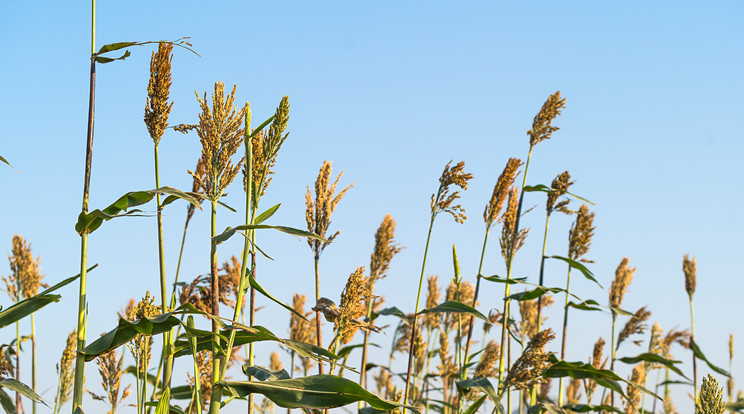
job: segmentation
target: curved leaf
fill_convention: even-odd
[[[254,224],[259,224],[263,222],[275,214],[275,213],[278,209],[280,207],[281,203],[280,203],[271,207],[262,213],[257,217],[256,218]]]
[[[13,400],[4,390],[0,388],[0,405],[2,406],[6,413],[11,414],[16,414],[15,403]]]
[[[482,279],[493,282],[497,283],[516,284],[525,282],[527,279],[526,277],[520,278],[515,278],[505,279],[501,278],[497,275],[492,275],[494,276],[481,276]]]
[[[531,186],[525,186],[523,189],[524,192],[541,192],[550,193],[552,192],[552,188],[542,184]],[[564,193],[567,194],[574,198],[582,201],[587,203],[591,205],[595,205],[594,203],[584,198],[569,192]]]
[[[599,385],[619,393],[622,396],[627,399],[628,398],[617,381],[625,381],[612,371],[602,369],[598,369],[587,363],[581,362],[577,362],[557,361],[542,374],[545,378],[551,378],[569,377],[575,379],[592,379]]]
[[[296,408],[319,409],[334,408],[361,401],[365,402],[374,408],[384,410],[392,410],[400,407],[404,407],[418,413],[416,408],[381,399],[362,388],[359,384],[344,378],[330,375],[315,375],[293,379],[260,382],[250,381],[228,382],[218,382],[222,387],[234,396],[239,397],[244,397],[250,394],[262,394],[280,407],[289,408]]]
[[[155,414],[169,414],[170,408],[169,404],[170,398],[170,387],[165,387],[165,389],[161,396],[160,400],[159,400],[155,409]]]
[[[250,366],[246,364],[242,368],[244,374],[248,376],[254,377],[260,381],[290,379],[290,377],[286,370],[282,369],[278,371],[271,371],[263,367],[255,366]]]
[[[0,312],[0,328],[7,326],[42,308],[52,302],[56,302],[60,299],[61,295],[51,295],[50,293],[55,291],[71,283],[75,280],[80,277],[80,273],[64,280],[45,290],[35,296],[16,303]],[[96,268],[97,264],[87,269],[88,273]]]
[[[490,324],[490,320],[484,315],[475,309],[463,303],[455,301],[446,301],[432,308],[425,309],[419,312],[419,314],[432,313],[464,313],[472,315]]]
[[[575,404],[567,404],[562,407],[574,412],[582,413],[589,412],[614,412],[619,414],[623,414],[626,412],[617,408],[606,405]]]
[[[269,299],[283,307],[291,312],[303,320],[309,322],[305,316],[298,312],[292,307],[284,303],[272,295],[261,286],[258,282],[253,276],[253,272],[252,271],[247,274],[250,286],[263,295]]]
[[[561,260],[565,262],[572,268],[579,270],[584,276],[586,278],[594,282],[602,289],[602,286],[594,277],[593,273],[583,264],[577,261],[561,256],[554,255],[549,257],[550,258]]]
[[[728,377],[730,377],[729,373],[723,369],[714,365],[707,359],[693,339],[691,337],[690,342],[690,348],[693,352],[696,358],[703,360],[709,367],[711,369],[721,375]]]
[[[597,302],[591,299],[589,299],[583,302],[578,303],[571,301],[569,302],[568,306],[579,310],[590,311],[602,311]]]
[[[544,294],[549,292],[553,293],[557,293],[565,291],[565,289],[559,288],[553,288],[547,287],[539,286],[531,290],[516,293],[509,296],[505,298],[506,300],[525,301],[536,299]]]
[[[482,392],[490,398],[495,405],[500,405],[500,399],[498,394],[488,379],[480,376],[475,378],[458,381],[456,383],[457,388],[463,392],[467,392],[472,389]]]
[[[307,231],[285,226],[278,226],[255,224],[249,224],[247,225],[242,225],[235,227],[228,227],[219,235],[212,238],[214,242],[218,245],[227,240],[237,232],[248,230],[261,229],[273,229],[292,235],[300,237],[307,237],[324,241],[324,239],[313,233]],[[245,235],[243,233],[239,233]]]
[[[659,355],[651,353],[643,353],[634,357],[629,357],[619,358],[618,360],[625,363],[632,365],[642,362],[655,363],[663,365],[679,375],[684,378],[690,380],[673,364],[678,364],[682,362],[679,361],[667,359]]]
[[[31,400],[37,401],[49,407],[42,397],[38,395],[35,391],[26,385],[14,379],[10,378],[5,378],[0,381],[0,387],[6,388],[13,391],[17,392]]]
[[[394,306],[392,307],[385,308],[377,312],[373,312],[372,320],[375,320],[379,316],[386,316],[391,315],[395,316],[399,318],[405,322],[408,322],[407,315],[399,309]]]
[[[471,406],[467,408],[467,410],[463,413],[466,414],[475,414],[479,411],[478,410],[482,405],[487,397],[487,395],[482,395],[482,396],[475,400]]]
[[[171,313],[157,315],[143,318],[133,322],[121,318],[117,327],[86,346],[82,351],[85,356],[85,361],[87,362],[128,342],[138,334],[149,335],[153,335],[165,332],[180,324],[180,320]]]

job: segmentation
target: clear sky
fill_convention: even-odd
[[[575,180],[573,191],[595,202],[597,231],[588,256],[596,262],[590,266],[605,290],[577,277],[572,287],[579,296],[607,303],[607,288],[622,257],[628,255],[637,271],[623,306],[632,311],[646,304],[664,329],[690,327],[681,263],[685,252],[698,259],[698,289],[695,297],[697,341],[712,361],[726,368],[728,334],[744,342],[744,328],[736,322],[740,310],[742,231],[741,168],[744,54],[742,49],[744,5],[739,2],[528,2],[308,2],[98,2],[96,46],[122,41],[173,40],[187,35],[201,58],[179,48],[174,51],[171,124],[194,122],[198,109],[194,92],[211,91],[216,80],[238,87],[238,101],[250,101],[255,120],[268,118],[284,94],[291,99],[290,135],[280,153],[263,207],[283,203],[271,223],[304,227],[304,192],[325,159],[344,174],[340,184],[355,183],[333,214],[332,228],[343,232],[321,257],[321,294],[337,301],[346,278],[356,267],[369,264],[375,230],[387,212],[397,220],[397,241],[406,248],[393,261],[389,277],[377,285],[387,304],[412,312],[429,218],[429,199],[446,162],[463,160],[475,177],[461,199],[470,219],[461,226],[443,214],[436,220],[426,275],[452,276],[450,246],[457,244],[464,279],[474,281],[484,230],[481,213],[508,157],[526,158],[531,121],[548,95],[559,89],[568,102],[552,139],[535,147],[527,183],[547,183],[567,168]],[[56,282],[79,271],[79,238],[73,228],[81,203],[87,108],[90,43],[90,4],[43,1],[0,3],[3,97],[0,103],[0,153],[21,172],[0,168],[4,200],[0,207],[0,243],[9,253],[12,234],[22,234],[42,258],[46,282]],[[152,142],[142,121],[151,46],[133,48],[129,60],[98,66],[95,138],[90,207],[103,208],[127,191],[154,188]],[[89,262],[100,265],[89,277],[89,339],[115,326],[117,311],[131,298],[158,291],[155,218],[133,218],[110,221],[90,237]],[[295,291],[313,296],[312,255],[304,240],[268,233],[259,235],[262,246],[276,261],[259,260],[258,277],[269,291],[288,302]],[[64,288],[62,301],[37,313],[37,328],[41,352],[39,390],[52,401],[56,384],[55,366],[75,320],[77,287]],[[187,190],[200,149],[198,138],[168,131],[160,144],[162,184]],[[524,199],[527,207],[538,206],[522,220],[531,236],[516,258],[515,273],[536,281],[544,220],[544,196],[533,192]],[[586,360],[598,335],[610,339],[610,315],[570,313],[568,360]],[[208,271],[208,214],[199,212],[190,226],[182,274],[189,279]],[[186,208],[176,203],[165,210],[167,273],[172,281]],[[265,300],[258,320],[279,335],[288,335],[288,314]],[[551,223],[548,254],[565,254],[570,219],[558,215]],[[504,266],[495,237],[488,247],[484,274],[503,274]],[[487,286],[481,297],[482,311],[501,306],[501,286]],[[565,266],[549,263],[546,284],[559,287],[565,284]],[[242,215],[221,210],[217,228],[240,224]],[[241,252],[238,238],[220,246],[220,260]],[[225,201],[237,208],[243,206],[241,186],[233,185]],[[685,389],[677,388],[675,403],[682,412],[692,411]],[[88,388],[99,391],[95,367],[88,365]],[[634,355],[646,349],[624,344],[620,355]],[[387,351],[394,327],[376,340]],[[268,347],[259,348],[257,363],[268,364]],[[557,328],[561,317],[555,306],[549,324]],[[690,373],[689,353],[675,348]],[[102,403],[85,400],[89,411],[104,409]],[[14,333],[6,327],[0,341],[9,343]],[[737,353],[732,371],[744,372]],[[701,377],[710,370],[698,364]],[[30,382],[28,363],[23,378]]]

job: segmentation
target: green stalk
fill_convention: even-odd
[[[34,315],[32,312],[31,317],[31,326],[32,334],[31,332],[32,352],[32,388],[36,393],[36,346],[35,323]],[[36,400],[33,400],[32,405],[32,413],[36,414]]]
[[[568,271],[566,285],[564,312],[562,332],[561,353],[560,359],[565,360],[566,341],[567,335],[566,336],[567,328],[567,322],[569,306],[569,294],[570,282],[571,268],[569,265]],[[558,405],[562,407],[564,398],[563,377],[561,377],[559,381],[559,394]]]
[[[610,371],[614,372],[614,364],[616,357],[615,335],[616,327],[616,323],[617,315],[614,310],[611,310],[612,316],[611,341],[611,356],[610,361],[611,359]],[[614,407],[614,391],[611,391],[610,396],[611,406]],[[602,396],[600,403],[604,403],[604,400],[606,392],[606,388],[604,388]]]
[[[531,145],[529,149],[525,167],[523,180],[517,212],[512,240],[511,250],[508,254],[507,273],[507,280],[511,280],[511,274],[513,259],[515,251],[514,249],[519,231],[520,218],[522,209],[524,192],[533,146]],[[510,336],[506,335],[507,326],[510,309],[510,300],[506,299],[510,294],[510,284],[506,282],[505,287],[504,311],[502,315],[502,330],[500,355],[499,378],[499,383],[504,380],[505,365],[506,361],[505,346],[508,336],[510,342]]]
[[[362,354],[360,372],[360,377],[359,384],[364,388],[366,385],[366,373],[367,375],[366,369],[368,354],[369,331],[364,330],[363,334],[364,338],[362,350]],[[371,318],[375,300],[374,296],[368,301],[366,317],[365,321],[369,322]],[[375,282],[373,279],[370,283],[370,291],[374,293]],[[359,401],[359,408],[363,407],[363,402]]]
[[[319,287],[319,253],[316,252],[314,256],[314,264],[315,286],[315,299],[317,304],[320,298]],[[322,342],[321,319],[321,315],[320,311],[316,311],[316,345],[322,349]],[[319,360],[318,365],[319,372],[321,375],[325,372],[322,364]]]
[[[195,384],[195,394],[194,401],[196,405],[197,409],[196,410],[197,414],[202,414],[201,388],[200,372],[196,360],[196,354],[193,355],[193,360]],[[196,338],[189,338],[190,343],[192,349],[196,350]],[[188,318],[188,326],[192,328],[194,327],[193,316],[190,315]]]
[[[416,323],[419,310],[421,294],[424,276],[426,261],[434,220],[437,214],[432,214],[431,216],[425,248],[422,265],[415,309],[411,331],[411,336],[409,354],[403,402],[404,404],[408,404],[408,400],[410,380],[411,373],[413,365],[415,339],[417,323]],[[403,414],[407,413],[405,406],[403,409]]]
[[[19,361],[20,351],[20,332],[19,321],[17,321],[15,325],[16,325],[16,354],[15,379],[20,382],[20,365]],[[16,403],[16,412],[21,412],[21,399],[20,394],[17,390],[15,397]],[[18,290],[19,299],[22,291]]]
[[[86,307],[87,261],[87,235],[85,231],[81,236],[80,281],[77,326],[77,351],[75,367],[75,374],[72,409],[73,414],[79,408],[81,409],[84,386],[84,357],[82,353],[86,340],[86,320],[85,311]],[[94,123],[95,93],[95,51],[95,0],[92,0],[91,27],[91,58],[89,92],[88,122],[86,144],[86,157],[84,177],[84,185],[82,207],[82,212],[87,213],[88,209],[92,155]]]
[[[699,404],[698,395],[698,382],[696,358],[694,352],[692,361],[693,363],[693,373],[694,393],[694,397],[695,409],[697,412],[698,402]],[[691,324],[691,342],[695,343],[694,342],[695,338],[694,315],[692,295],[689,295],[690,312]]]
[[[472,302],[471,307],[475,308],[477,302],[482,275],[482,268],[484,260],[488,238],[491,227],[491,223],[487,223],[478,270],[476,278],[476,284],[473,301]],[[469,357],[470,345],[474,326],[475,318],[471,318],[469,325],[467,340],[466,339],[464,358],[467,363]],[[463,367],[460,373],[460,379],[463,380],[467,378],[467,370]]]
[[[246,164],[247,178],[245,208],[246,208],[245,221],[246,225],[253,224],[251,212],[252,210],[252,170],[253,166],[252,153],[252,140],[250,139],[251,121],[249,116],[245,116],[245,138]],[[247,265],[249,253],[253,246],[253,237],[245,238],[242,256],[241,270],[241,274],[233,318],[233,323],[237,323],[242,309],[245,292],[247,273]],[[231,330],[226,351],[227,353],[222,366],[222,375],[221,380],[224,380],[228,362],[230,358],[236,334],[236,330]],[[251,300],[251,307],[253,310],[253,300]],[[253,265],[251,271],[256,270]],[[247,362],[252,366],[252,361]],[[252,231],[247,234],[252,235]]]
[[[161,193],[156,193],[157,213],[158,254],[159,262],[159,271],[161,296],[162,314],[168,313],[168,301],[165,267],[163,232]],[[171,352],[171,345],[173,329],[163,332],[163,349],[161,355],[161,359],[164,355],[165,359],[162,380],[162,390],[170,388],[170,381],[172,372],[173,360],[173,356]],[[160,188],[159,177],[159,159],[158,144],[154,144],[154,159],[155,181],[156,188]],[[159,367],[158,378],[160,371],[160,365]]]
[[[213,317],[219,317],[219,303],[218,296],[219,288],[217,256],[217,246],[213,239],[216,235],[216,212],[217,200],[211,200],[210,266],[211,270],[212,311]],[[212,323],[213,340],[212,349],[212,368],[213,366],[212,381],[213,391],[210,402],[209,414],[218,414],[220,410],[220,405],[222,394],[222,388],[216,385],[221,377],[220,370],[222,357],[218,357],[219,331],[219,326],[213,318]]]
[[[547,235],[548,233],[550,217],[550,212],[547,212],[546,218],[543,243],[539,275],[539,285],[544,286],[544,267],[546,256]],[[537,332],[541,332],[541,325],[542,319],[541,315],[542,307],[542,303],[543,295],[538,298],[537,314],[536,319]],[[533,405],[537,400],[537,387],[534,386],[531,388],[529,406]]]

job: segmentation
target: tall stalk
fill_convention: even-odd
[[[219,334],[219,325],[215,319],[219,317],[219,285],[217,255],[217,245],[213,238],[216,236],[216,212],[217,200],[211,200],[211,212],[210,253],[211,285],[212,299],[212,307],[211,312],[214,318],[212,322],[213,341],[212,346],[212,394],[210,402],[209,414],[219,414],[222,390],[217,384],[221,377],[220,370],[224,356],[219,356],[218,345],[220,343]]]
[[[81,237],[80,278],[77,324],[77,350],[75,366],[75,375],[72,410],[73,414],[79,408],[81,409],[84,386],[84,367],[85,361],[82,352],[86,341],[87,271],[87,232],[82,232]],[[93,140],[95,103],[95,76],[96,72],[95,59],[95,0],[91,0],[91,58],[90,67],[88,120],[86,144],[86,156],[84,172],[84,185],[83,190],[82,213],[88,213]]]
[[[689,254],[685,254],[683,261],[683,270],[685,277],[685,288],[688,295],[690,311],[691,331],[690,343],[695,344],[694,312],[693,303],[693,297],[696,287],[696,258],[693,257],[690,261]],[[698,389],[698,382],[696,358],[695,353],[692,351],[693,377],[695,410],[697,410],[699,402]]]
[[[561,350],[560,359],[565,360],[566,343],[567,333],[567,322],[569,306],[570,279],[571,273],[571,267],[568,268],[566,283],[564,310],[562,329]],[[559,392],[558,405],[561,406],[563,405],[565,391],[563,387],[563,377],[561,377],[559,381]]]
[[[31,332],[32,352],[32,390],[36,391],[36,344],[35,325],[35,321],[34,314],[31,314],[31,326],[32,334]],[[32,402],[32,413],[36,414],[36,401],[35,398]]]
[[[413,367],[414,351],[417,326],[417,320],[424,277],[426,262],[434,221],[439,212],[446,212],[452,215],[456,222],[461,223],[467,218],[461,205],[454,205],[455,200],[459,199],[459,191],[455,191],[450,194],[450,186],[454,185],[461,188],[462,190],[466,190],[468,181],[472,178],[472,174],[463,172],[464,164],[462,161],[450,168],[451,160],[445,167],[443,172],[439,180],[440,184],[436,194],[432,195],[430,223],[427,235],[427,240],[425,246],[414,314],[412,322],[409,354],[403,400],[403,404],[408,404],[408,400],[410,383],[411,372]],[[405,406],[402,414],[406,413]]]

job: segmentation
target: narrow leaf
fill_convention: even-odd
[[[291,312],[303,320],[309,322],[305,316],[298,312],[292,307],[284,303],[272,295],[261,286],[258,282],[253,276],[253,271],[247,274],[250,286],[263,295]]]
[[[399,309],[394,306],[392,307],[384,308],[378,312],[374,312],[372,318],[373,320],[380,316],[386,316],[391,315],[395,316],[399,318],[405,322],[408,322],[407,315]]]
[[[11,414],[16,414],[15,403],[11,397],[2,389],[0,389],[0,404],[3,408],[6,413]]]
[[[506,300],[525,301],[532,300],[537,298],[548,292],[557,293],[565,291],[565,289],[558,288],[554,288],[538,286],[532,290],[530,290],[513,294],[505,298]]]
[[[26,385],[14,379],[10,378],[5,378],[0,381],[0,386],[19,393],[24,396],[32,400],[40,402],[48,407],[49,407],[42,397],[38,395],[35,391]]]
[[[483,405],[484,402],[487,397],[488,396],[484,394],[473,402],[473,404],[463,413],[466,414],[473,414],[477,413],[479,408]]]
[[[515,278],[505,279],[501,278],[497,275],[492,275],[494,276],[481,276],[482,279],[489,281],[497,283],[516,284],[525,282],[527,279],[526,277],[520,278]]]
[[[138,44],[138,42],[118,42],[116,43],[108,44],[101,47],[97,53],[96,54],[96,55],[100,55],[109,52],[122,49],[125,48]]]
[[[472,389],[482,392],[490,398],[494,404],[499,405],[500,403],[500,399],[496,391],[493,386],[487,378],[481,377],[477,377],[475,378],[458,381],[456,383],[457,388],[463,392],[467,392]]]
[[[593,273],[583,264],[577,261],[561,256],[554,255],[549,257],[560,260],[561,260],[567,263],[570,267],[578,270],[588,279],[594,282],[602,289],[602,286],[594,277]]]
[[[419,312],[419,314],[432,313],[464,313],[472,315],[490,324],[490,320],[484,315],[475,309],[463,303],[455,301],[446,301],[432,308],[425,309]]]
[[[627,364],[634,365],[642,361],[650,363],[655,363],[663,365],[682,377],[689,380],[674,364],[678,364],[682,362],[679,361],[667,359],[659,355],[651,353],[643,353],[634,357],[629,357],[619,358],[618,360]]]
[[[170,387],[166,387],[155,409],[155,414],[169,414]]]
[[[246,364],[242,368],[244,374],[248,376],[254,377],[260,381],[290,379],[290,377],[286,370],[282,369],[278,371],[271,371],[263,367],[255,366],[250,366]]]
[[[85,356],[85,361],[87,362],[128,342],[132,339],[139,333],[145,335],[154,335],[168,331],[180,323],[179,319],[173,315],[173,311],[169,313],[147,317],[141,319],[133,322],[121,318],[117,327],[99,338],[84,348],[82,352]]]
[[[10,167],[14,169],[17,172],[19,172],[16,168],[11,165],[4,157],[0,156],[0,161],[6,164]]]
[[[690,339],[690,348],[693,352],[696,358],[703,360],[709,367],[711,369],[721,375],[728,377],[731,375],[728,372],[721,368],[714,365],[707,359],[693,339]]]
[[[593,300],[589,300],[581,303],[577,303],[573,301],[569,302],[568,306],[579,310],[590,311],[602,311],[601,307],[595,306],[591,306],[594,305],[588,301],[590,301],[594,302]]]
[[[220,244],[228,239],[238,231],[241,231],[257,229],[273,229],[292,235],[300,237],[306,237],[325,241],[321,237],[313,233],[307,231],[285,226],[276,226],[256,224],[250,224],[246,225],[242,225],[235,227],[228,227],[221,234],[214,237],[213,238],[216,244]]]
[[[271,207],[262,213],[257,217],[256,218],[254,224],[259,224],[263,222],[269,218],[274,215],[274,214],[278,209],[280,207],[281,203],[280,203]]]

